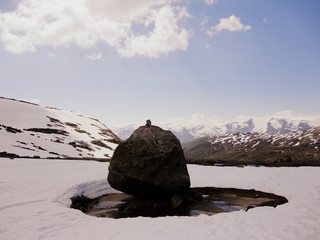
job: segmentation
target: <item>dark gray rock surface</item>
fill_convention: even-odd
[[[110,162],[108,178],[109,183],[113,188],[126,193],[147,198],[167,198],[171,196],[175,193],[182,193],[186,191],[190,188],[190,180],[183,151],[179,141],[170,131],[166,131],[149,123],[145,126],[139,127],[129,138],[117,147]]]

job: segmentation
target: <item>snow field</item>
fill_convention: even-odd
[[[0,112],[4,114],[0,114],[0,152],[14,153],[20,156],[27,156],[31,157],[38,156],[42,158],[53,157],[88,157],[105,158],[107,154],[110,158],[117,144],[111,142],[115,137],[105,125],[97,120],[89,117],[83,116],[73,112],[51,108],[42,107],[38,105],[31,104],[8,99],[0,98]],[[51,129],[67,132],[67,135],[51,133],[51,134],[27,130],[32,128]],[[90,149],[81,147],[76,147],[69,144],[76,141],[85,143]],[[16,128],[22,132],[14,133],[6,131],[4,126]],[[92,143],[93,140],[99,141],[109,147],[102,147]]]
[[[247,212],[243,211],[219,214],[212,216],[201,215],[197,217],[185,217],[137,218],[119,219],[99,218],[88,216],[77,210],[68,208],[71,202],[69,198],[77,194],[81,194],[92,197],[115,191],[111,189],[106,180],[108,163],[83,161],[0,159],[0,239],[10,240],[15,239],[158,239],[262,239],[320,239],[320,168],[314,167],[284,168],[247,167],[243,168],[229,167],[210,167],[190,165],[188,167],[193,187],[213,186],[218,187],[230,187],[246,189],[254,189],[273,193],[284,196],[288,199],[289,203],[274,208],[270,207],[263,207],[251,209]]]

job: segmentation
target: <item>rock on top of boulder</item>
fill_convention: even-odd
[[[151,125],[151,121],[148,120],[146,126],[139,127],[128,139],[120,144],[115,150],[109,166],[108,180],[111,186],[116,189],[129,194],[149,198],[164,198],[169,197],[175,193],[181,193],[188,190],[190,186],[190,180],[183,151],[179,141],[172,132],[163,130],[159,127]]]

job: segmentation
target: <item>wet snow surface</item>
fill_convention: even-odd
[[[190,199],[176,209],[172,207],[169,200],[154,200],[144,199],[123,193],[115,193],[103,195],[97,198],[92,199],[87,197],[83,194],[79,196],[72,197],[72,208],[77,209],[91,216],[115,218],[115,219],[133,217],[154,217],[177,216],[197,216],[204,214],[211,216],[215,214],[243,210],[247,211],[253,208],[265,206],[274,207],[288,202],[286,198],[276,195],[264,192],[258,191],[252,189],[248,190],[229,188],[199,187],[201,188],[191,188],[194,194],[197,193],[197,198]],[[91,184],[92,188],[101,190],[99,188]],[[202,199],[199,198],[201,194]]]
[[[217,214],[212,216],[202,215],[195,217],[172,217],[146,218],[142,217],[121,219],[99,218],[88,216],[77,210],[69,208],[71,202],[70,197],[81,194],[91,197],[117,192],[110,188],[106,180],[108,163],[83,161],[4,159],[0,159],[0,239],[149,239],[294,239],[319,239],[320,233],[320,168],[314,167],[283,168],[247,167],[243,168],[229,167],[208,167],[192,165],[188,167],[193,187],[203,187],[207,186],[222,187],[230,187],[244,189],[254,189],[273,193],[284,196],[288,199],[289,203],[273,208],[268,207],[254,208],[247,212],[243,211]]]

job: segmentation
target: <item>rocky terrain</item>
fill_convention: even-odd
[[[216,135],[200,138],[194,141],[183,144],[185,155],[189,163],[225,165],[233,165],[248,164],[274,166],[299,166],[303,165],[310,166],[320,166],[320,127],[314,127],[307,130],[287,132],[283,133],[278,132],[272,133],[234,133],[222,135]]]
[[[110,129],[98,120],[71,112],[57,109],[44,107],[31,103],[12,99],[0,98],[0,157],[21,157],[44,158],[96,158],[109,159],[120,140]]]

